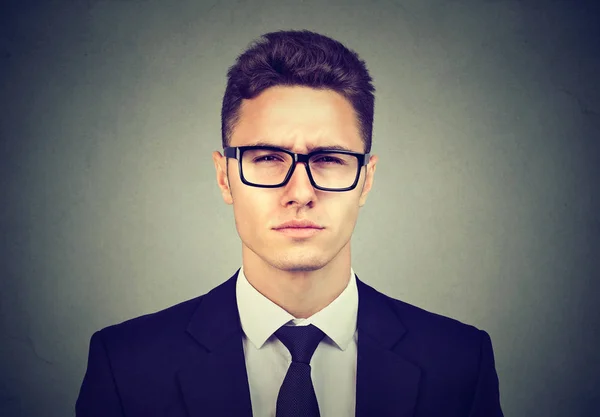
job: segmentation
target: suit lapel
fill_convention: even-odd
[[[235,286],[237,275],[237,271],[231,278],[205,295],[190,321],[187,331],[204,349],[199,348],[196,361],[178,372],[178,378],[186,407],[190,417],[201,417],[205,416],[218,417],[252,417],[252,410],[242,342],[242,333],[237,306]]]
[[[359,295],[358,330],[357,385],[356,390],[356,417],[367,417],[371,416],[386,417],[408,417],[413,416],[417,397],[420,377],[420,368],[395,352],[394,348],[405,334],[406,330],[394,311],[388,298],[363,282],[356,278]]]
[[[236,299],[236,280],[239,269],[231,278],[205,295],[191,318],[187,331],[200,345],[195,362],[181,369],[177,375],[186,406],[191,417],[209,416],[214,417],[252,417],[252,409],[242,341],[243,333],[240,322]],[[356,406],[356,417],[413,417],[420,377],[420,369],[415,365],[395,352],[394,348],[405,334],[406,330],[393,309],[387,297],[361,281],[356,277],[359,295]]]

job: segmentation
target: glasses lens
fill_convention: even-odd
[[[267,149],[254,149],[244,151],[242,159],[242,168],[244,177],[248,182],[259,185],[277,185],[282,183],[290,169],[293,161],[292,157],[284,152]],[[354,183],[358,169],[358,160],[355,156],[342,153],[324,152],[312,156],[309,161],[309,166],[316,184],[320,187],[334,189],[341,189],[349,187]]]

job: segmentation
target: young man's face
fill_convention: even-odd
[[[372,155],[369,164],[361,169],[357,187],[351,191],[333,192],[317,190],[311,184],[304,164],[298,163],[291,178],[285,186],[277,188],[257,188],[241,183],[238,161],[230,158],[227,173],[226,160],[219,152],[213,152],[213,158],[217,172],[217,180],[226,204],[233,204],[236,227],[242,241],[244,259],[253,262],[263,262],[277,269],[291,272],[317,270],[325,266],[338,256],[349,253],[351,236],[357,220],[359,209],[364,203],[371,188],[377,157]],[[361,154],[364,150],[356,116],[352,106],[342,95],[330,90],[318,90],[305,87],[287,87],[279,86],[267,89],[254,99],[243,101],[238,122],[233,131],[230,146],[248,146],[260,141],[298,153],[308,154],[313,147],[339,145]],[[309,237],[291,236],[273,228],[284,222],[296,219],[307,219],[323,227]]]

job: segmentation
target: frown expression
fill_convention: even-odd
[[[324,267],[338,256],[349,253],[351,236],[357,220],[359,209],[365,203],[372,184],[377,157],[373,155],[368,165],[362,168],[356,189],[343,192],[330,192],[314,189],[310,181],[304,164],[299,163],[286,186],[275,188],[259,188],[246,185],[241,182],[237,160],[230,159],[227,169],[226,158],[216,151],[213,156],[217,173],[217,180],[226,204],[233,204],[236,227],[242,242],[244,260],[250,262],[264,262],[273,267],[287,271],[313,271]],[[240,109],[239,119],[233,130],[230,146],[249,146],[258,142],[270,144],[299,153],[307,153],[317,146],[342,146],[354,152],[364,153],[364,146],[360,134],[358,122],[352,105],[340,94],[331,90],[319,90],[306,87],[277,86],[267,89],[254,99],[244,100]],[[293,219],[307,219],[323,227],[308,237],[290,235],[273,229],[282,223]]]

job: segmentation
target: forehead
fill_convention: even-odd
[[[234,129],[231,140],[231,146],[243,146],[259,144],[269,144],[296,151],[309,151],[318,147],[332,147],[343,148],[359,152],[364,151],[356,114],[350,102],[336,91],[295,86],[278,86],[267,89],[253,99],[243,101],[240,109],[239,120]]]

